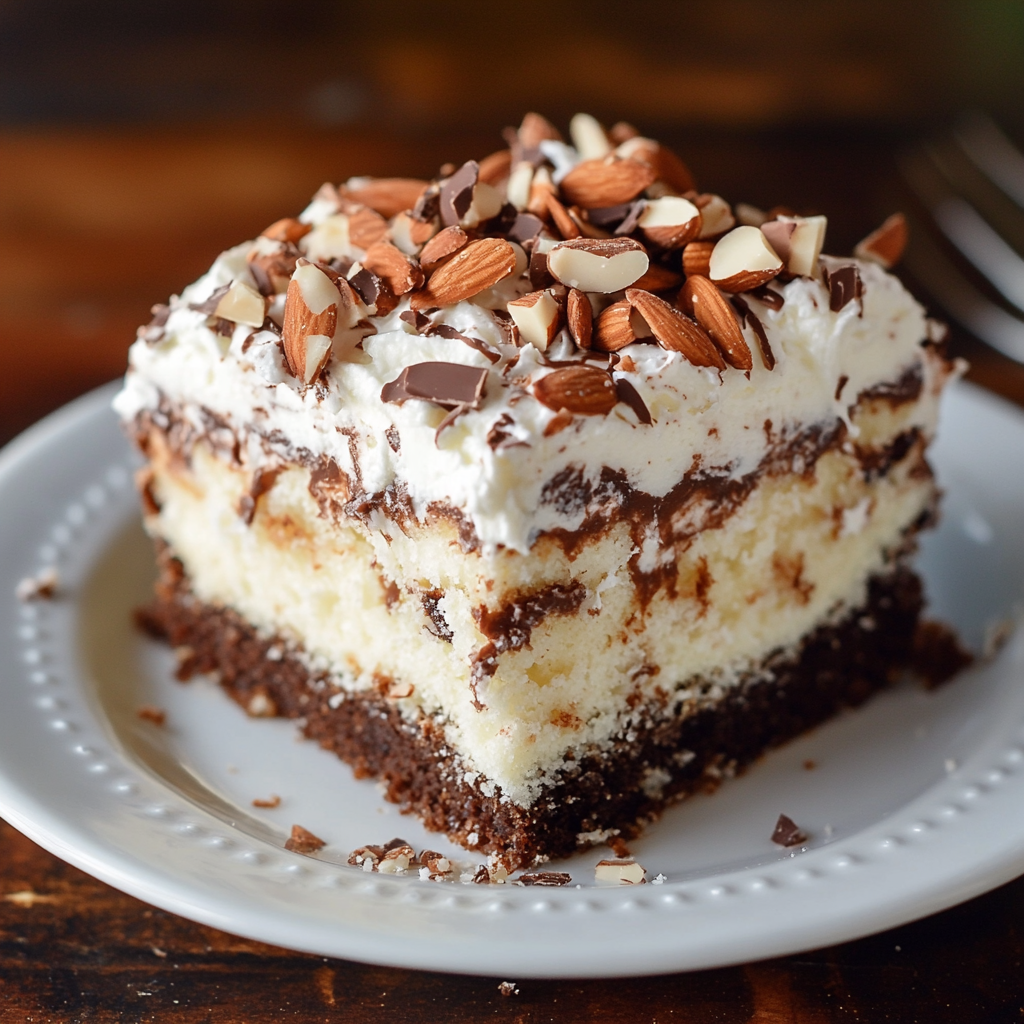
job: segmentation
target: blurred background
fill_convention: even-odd
[[[301,209],[318,185],[356,174],[433,176],[442,162],[480,157],[502,146],[500,129],[536,108],[564,127],[575,110],[586,109],[609,123],[623,118],[673,146],[694,170],[701,188],[766,207],[781,204],[830,215],[828,250],[843,253],[896,208],[909,210],[915,238],[934,240],[909,263],[908,283],[930,304],[972,322],[963,296],[981,296],[1003,315],[1004,334],[1013,335],[1014,295],[968,265],[929,216],[945,197],[965,194],[989,219],[1009,224],[1007,239],[1024,252],[1024,219],[1007,194],[1024,176],[994,187],[953,145],[948,132],[966,124],[985,133],[991,122],[963,122],[965,112],[985,111],[1009,138],[1024,143],[1024,0],[806,0],[687,2],[676,0],[519,0],[510,4],[393,0],[383,3],[251,0],[0,0],[0,353],[0,439],[5,440],[45,412],[122,371],[127,347],[150,307],[200,274],[220,250]],[[955,328],[954,347],[972,357],[975,377],[1024,402],[1024,370]]]

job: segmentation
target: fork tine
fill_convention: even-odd
[[[1014,145],[991,118],[980,112],[972,112],[963,118],[953,132],[953,136],[962,150],[980,170],[1001,188],[1004,193],[1024,209],[1024,155]]]

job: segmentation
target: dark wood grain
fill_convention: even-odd
[[[821,951],[747,966],[646,979],[574,982],[462,977],[374,967],[292,953],[227,935],[146,906],[69,867],[0,822],[0,1022],[263,1022],[289,1020],[375,1022],[744,1022],[921,1021],[930,1024],[1024,1021],[1024,879],[937,916],[875,937]],[[147,318],[147,308],[198,275],[221,248],[250,236],[280,215],[298,210],[321,181],[360,172],[430,174],[443,161],[488,153],[497,140],[468,134],[406,140],[380,134],[279,133],[271,149],[253,129],[231,127],[198,133],[30,134],[0,136],[4,183],[0,202],[0,341],[0,439],[6,439],[52,408],[120,372],[136,325]],[[830,248],[844,252],[899,202],[888,138],[791,138],[774,141],[696,134],[674,140],[707,188],[767,206],[777,202],[830,212]],[[1024,405],[1024,370],[955,331],[954,349],[972,360],[971,378]],[[501,980],[519,981],[519,995],[499,995]]]

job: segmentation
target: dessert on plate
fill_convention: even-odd
[[[699,190],[680,158],[623,123],[608,131],[586,114],[572,119],[569,140],[534,113],[506,134],[507,148],[429,180],[357,178],[321,189],[302,213],[229,250],[140,330],[116,409],[147,460],[139,475],[147,529],[156,542],[162,572],[148,622],[178,650],[181,677],[209,671],[251,715],[287,715],[431,827],[509,870],[638,830],[668,804],[734,773],[770,748],[889,684],[908,664],[923,597],[911,563],[917,532],[934,521],[937,492],[926,458],[943,387],[955,371],[942,352],[942,333],[887,268],[900,255],[906,230],[897,216],[863,242],[856,258],[822,255],[826,218],[760,210]]]

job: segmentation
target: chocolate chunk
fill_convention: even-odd
[[[532,290],[541,290],[554,283],[554,279],[548,270],[547,255],[534,248],[530,255],[529,273]]]
[[[307,854],[316,853],[326,845],[325,841],[299,825],[293,824],[290,837],[285,844],[285,850]]]
[[[571,881],[571,874],[564,872],[533,872],[522,874],[514,881],[524,886],[548,886],[552,887],[568,885]]]
[[[412,325],[417,332],[422,331],[430,325],[430,321],[428,317],[420,311],[411,309],[402,312],[399,316],[399,319]]]
[[[518,219],[521,215],[512,204],[506,202],[495,216],[479,225],[478,229],[483,235],[492,236],[508,236]]]
[[[401,405],[410,399],[430,401],[450,410],[463,405],[478,409],[483,396],[487,375],[486,369],[461,364],[437,361],[414,364],[403,369],[398,377],[384,386],[381,393],[381,400]]]
[[[751,290],[749,294],[754,298],[760,301],[774,311],[780,311],[784,304],[784,297],[778,292],[766,285],[762,285],[757,288]]]
[[[636,203],[628,202],[608,207],[601,207],[588,210],[587,214],[589,222],[596,227],[610,230],[622,223],[631,212]]]
[[[381,279],[369,269],[363,268],[350,279],[349,283],[367,306],[375,305],[382,289]]]
[[[519,212],[507,233],[507,237],[514,241],[524,244],[530,242],[535,239],[545,225],[539,218],[529,212]]]
[[[731,301],[738,312],[742,321],[750,326],[757,338],[762,358],[763,365],[770,371],[777,364],[767,336],[763,323],[751,309],[744,299],[738,295],[734,295]]]
[[[470,160],[465,163],[441,185],[439,201],[439,211],[442,223],[446,226],[457,225],[465,215],[472,204],[473,194],[478,179],[479,167],[476,161]]]
[[[440,197],[436,186],[426,190],[418,199],[411,212],[413,219],[426,223],[438,216]]]
[[[351,257],[345,256],[340,256],[329,261],[328,266],[340,276],[346,278],[355,261]]]
[[[649,425],[653,422],[648,408],[632,383],[625,379],[621,378],[615,381],[616,394],[619,401],[629,406],[637,416],[641,423]]]
[[[786,815],[780,814],[771,838],[772,842],[784,847],[791,847],[801,845],[807,842],[808,836]]]
[[[646,204],[644,200],[637,200],[631,204],[627,215],[615,230],[615,235],[627,235],[632,233],[637,227],[639,219],[644,209]]]
[[[850,302],[861,297],[863,293],[863,285],[858,268],[853,264],[843,266],[831,271],[825,271],[825,280],[829,290],[830,310],[834,312],[839,312]]]
[[[216,310],[221,300],[230,288],[230,284],[226,284],[215,290],[207,300],[197,304],[190,304],[189,308],[195,311],[209,315],[212,315]]]
[[[252,524],[259,498],[271,489],[282,471],[282,467],[259,469],[253,476],[249,491],[239,500],[239,514],[247,526]]]
[[[495,363],[501,359],[500,354],[480,339],[470,337],[463,334],[453,327],[445,324],[439,324],[428,328],[426,334],[431,335],[437,335],[449,339],[458,340],[484,355],[490,362]]]

